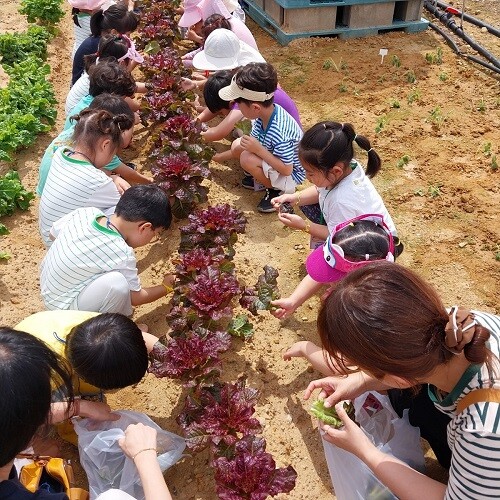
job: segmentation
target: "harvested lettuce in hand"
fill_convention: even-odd
[[[339,417],[334,407],[325,408],[324,404],[324,400],[316,400],[312,405],[310,410],[313,415],[322,421],[326,424],[331,426],[335,428],[339,428],[343,426],[343,422]],[[343,406],[345,411],[351,419],[354,419],[354,408],[351,402],[344,402]]]

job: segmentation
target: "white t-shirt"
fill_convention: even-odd
[[[84,71],[80,77],[71,88],[67,96],[65,106],[65,113],[67,117],[71,111],[82,98],[89,94],[89,86],[90,82],[88,74]]]
[[[83,41],[90,36],[93,36],[90,27],[90,21],[91,15],[87,13],[79,13],[78,18],[79,26],[73,23],[74,27],[74,44],[71,59],[73,60],[75,54],[77,50]]]
[[[482,388],[494,388],[500,390],[499,374],[489,373],[487,365],[470,365],[454,388],[444,399],[440,400],[436,391],[429,385],[429,396],[438,409],[452,418],[447,429],[448,443],[452,452],[452,458],[445,498],[454,500],[473,499],[500,498],[500,404],[492,402],[481,402],[473,404],[460,413],[456,415],[456,405],[470,391]],[[498,358],[500,351],[500,317],[483,312],[473,311],[477,322],[490,330],[491,334],[487,344],[492,353]]]
[[[337,225],[354,217],[365,214],[382,214],[385,222],[394,236],[398,235],[393,221],[387,210],[381,197],[366,174],[361,164],[354,159],[351,163],[352,172],[331,189],[323,188],[318,188],[319,198],[319,205],[330,233],[334,230]]]
[[[47,248],[53,243],[48,236],[53,223],[70,212],[82,207],[95,207],[104,211],[107,215],[113,213],[120,196],[116,187],[111,178],[88,162],[75,159],[67,154],[69,150],[65,148],[59,148],[54,155],[41,198],[39,209],[39,228],[42,239]]]
[[[141,287],[136,264],[136,259],[132,248],[128,246],[122,236],[114,230],[102,226],[95,220],[105,215],[101,210],[92,207],[79,209],[68,214],[53,225],[51,232],[55,239],[41,264],[41,271],[40,282],[42,298],[47,309],[68,309],[80,292],[96,278],[108,272],[118,271],[126,278],[131,291],[139,291]]]

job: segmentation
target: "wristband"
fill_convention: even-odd
[[[174,289],[172,288],[174,287],[169,286],[164,283],[161,283],[161,284],[165,289],[167,294],[172,293]]]
[[[302,230],[305,232],[309,234],[310,234],[311,223],[308,219],[306,222],[305,220],[305,228]]]
[[[135,461],[135,458],[141,453],[147,451],[155,451],[155,453],[157,453],[157,449],[155,448],[145,448],[139,451],[134,455],[133,454],[132,460]]]
[[[295,206],[298,206],[300,202],[300,192],[297,192],[297,199],[295,203]]]

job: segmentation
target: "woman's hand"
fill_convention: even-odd
[[[319,425],[323,432],[322,438],[338,447],[343,449],[355,455],[360,458],[369,451],[370,447],[375,448],[375,447],[368,437],[361,429],[347,414],[343,407],[343,403],[339,403],[335,407],[337,414],[344,424],[340,429],[336,429],[321,422],[321,420]]]
[[[299,216],[294,214],[284,213],[278,212],[278,219],[286,226],[295,229],[302,230],[306,230],[306,222]]]
[[[272,309],[271,312],[272,315],[279,319],[283,319],[293,314],[299,305],[296,302],[290,298],[283,298],[271,301],[271,305],[277,309]]]
[[[366,386],[365,374],[362,372],[357,372],[346,376],[333,376],[313,381],[309,384],[304,393],[304,399],[307,400],[316,389],[320,389],[319,398],[324,400],[325,407],[331,407],[344,400],[352,400],[371,388]]]
[[[155,452],[157,444],[156,437],[157,439],[157,430],[141,423],[129,425],[125,431],[125,436],[119,439],[118,443],[125,454],[130,458],[132,458],[138,454],[142,450],[148,450],[143,453]]]

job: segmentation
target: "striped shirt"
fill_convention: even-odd
[[[71,88],[67,96],[65,104],[65,112],[66,116],[70,116],[69,115],[81,99],[89,95],[89,86],[90,82],[88,74],[84,71],[80,77]],[[72,115],[76,114],[73,111]]]
[[[136,266],[136,259],[132,248],[128,246],[120,234],[99,224],[96,220],[105,215],[100,210],[91,207],[76,210],[54,224],[52,232],[56,238],[46,255],[41,264],[41,271],[40,282],[42,298],[47,309],[53,310],[60,309],[68,309],[83,289],[99,276],[112,271],[118,271],[126,277],[131,291],[139,291],[141,287]]]
[[[264,129],[261,118],[256,119],[252,127],[251,136],[255,137],[264,147],[276,157],[280,159],[284,164],[293,165],[292,177],[297,184],[301,184],[305,179],[305,172],[298,158],[298,144],[302,136],[302,131],[300,127],[292,116],[284,110],[281,106],[274,104],[274,112],[270,119],[266,129]]]
[[[500,390],[500,374],[489,373],[487,365],[470,365],[455,387],[444,399],[440,400],[434,387],[429,386],[429,395],[438,409],[452,418],[448,428],[448,442],[453,455],[445,498],[454,500],[500,498],[500,404],[491,402],[481,402],[471,405],[458,415],[455,414],[457,402],[472,390],[491,387]],[[474,311],[476,321],[492,332],[487,345],[497,358],[500,352],[500,316]]]
[[[62,217],[76,209],[83,207],[96,207],[106,212],[106,214],[113,213],[120,196],[116,187],[111,178],[88,162],[75,159],[67,155],[68,150],[64,148],[59,148],[54,155],[40,201],[39,212],[39,228],[43,242],[48,248],[52,242],[49,233],[53,223]]]

